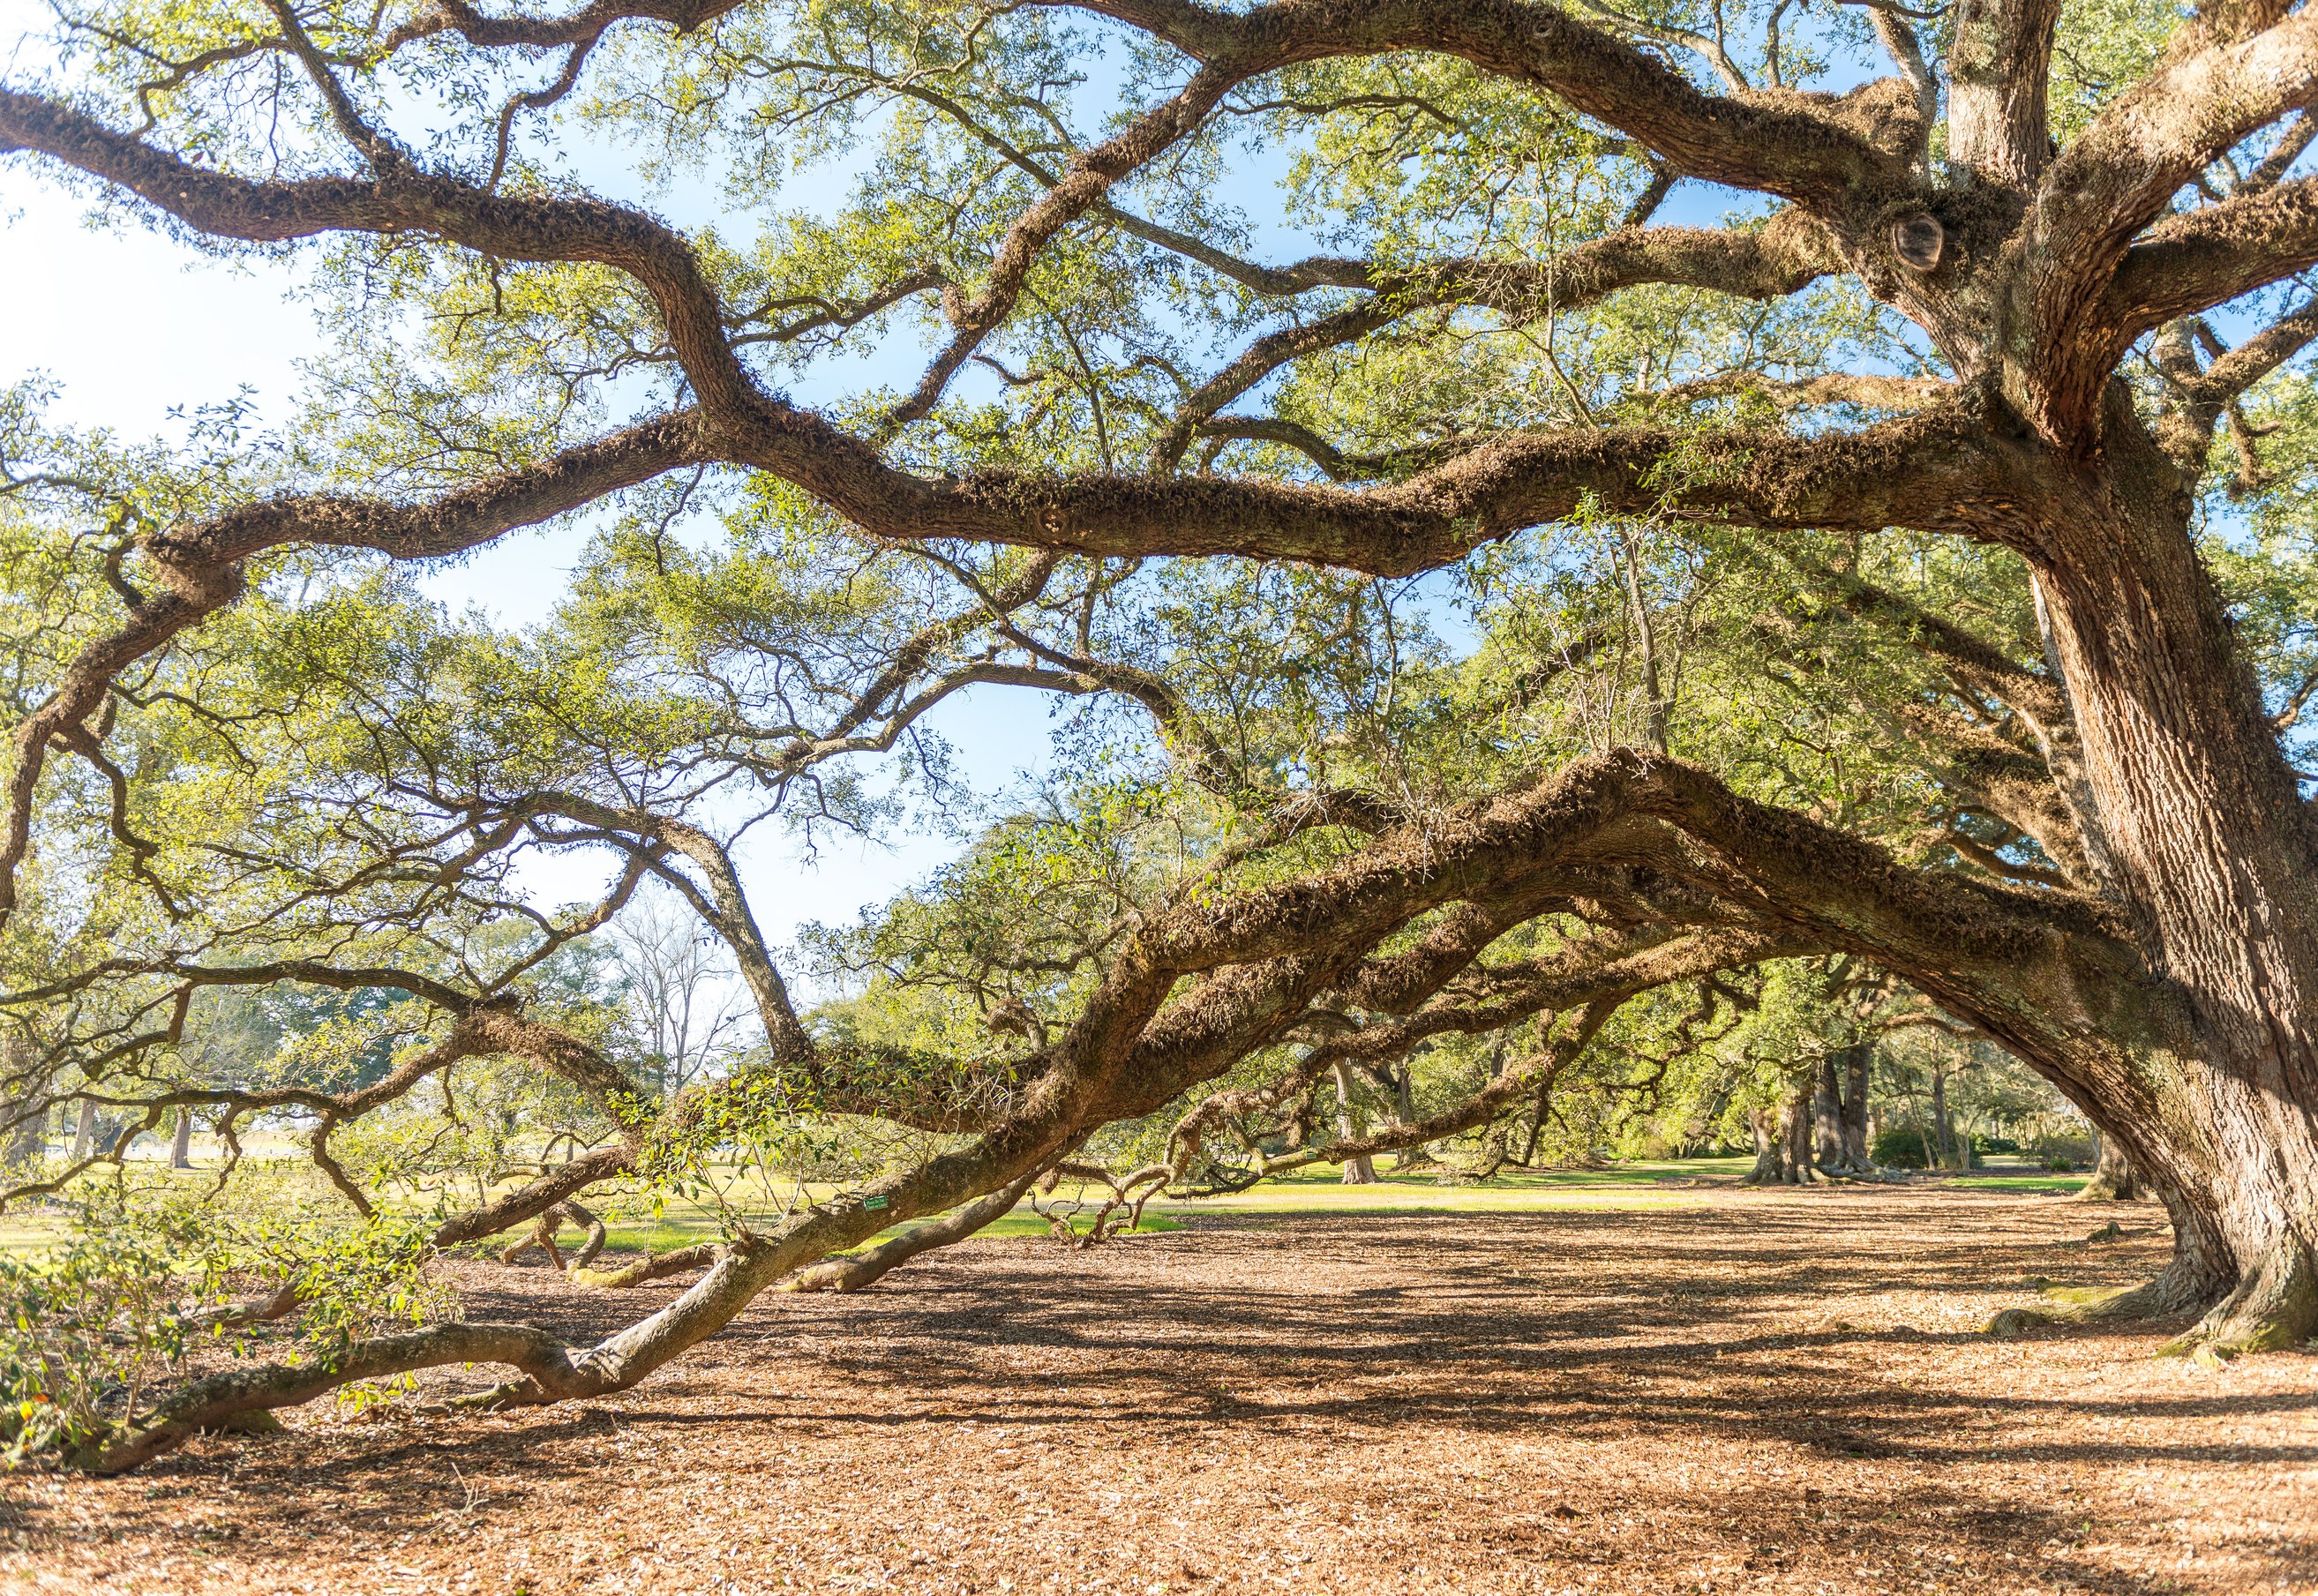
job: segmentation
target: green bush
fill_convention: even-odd
[[[349,1341],[389,1329],[455,1316],[456,1296],[427,1274],[429,1225],[422,1220],[380,1217],[352,1224],[296,1210],[247,1218],[207,1200],[115,1188],[95,1192],[58,1243],[20,1257],[0,1256],[0,1467],[14,1467],[43,1456],[69,1456],[135,1421],[148,1393],[185,1375],[188,1357],[202,1344],[219,1363],[255,1352],[274,1358],[327,1359]],[[297,1286],[298,1317],[254,1343],[223,1311],[238,1296],[265,1296],[289,1283]],[[338,1400],[358,1407],[388,1388],[374,1382],[347,1388]]]
[[[1890,1167],[1911,1169],[1928,1168],[1930,1162],[1922,1132],[1912,1126],[1895,1126],[1884,1130],[1875,1140],[1871,1150],[1871,1157],[1875,1163]]]
[[[72,1450],[135,1411],[141,1392],[178,1367],[206,1310],[221,1302],[221,1272],[215,1254],[201,1251],[183,1226],[157,1225],[146,1230],[83,1223],[68,1241],[33,1258],[0,1258],[0,1460],[13,1467],[36,1453]]]
[[[2030,1143],[2029,1152],[2047,1170],[2062,1171],[2090,1167],[2098,1158],[2096,1149],[2089,1135],[2054,1134],[2037,1137]]]

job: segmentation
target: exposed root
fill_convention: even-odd
[[[1101,1165],[1063,1161],[1028,1188],[1033,1211],[1047,1221],[1054,1235],[1081,1248],[1098,1245],[1120,1233],[1139,1228],[1144,1206],[1178,1175],[1175,1166],[1165,1163],[1149,1165],[1119,1178]],[[1098,1205],[1071,1197],[1042,1205],[1039,1197],[1051,1195],[1065,1176],[1086,1182],[1100,1182],[1107,1194]],[[1354,1178],[1355,1166],[1366,1167],[1366,1155],[1345,1162],[1347,1183],[1366,1183]],[[1075,1218],[1091,1206],[1094,1209],[1086,1232],[1077,1231]],[[1367,1180],[1375,1179],[1373,1168],[1367,1169]]]
[[[2112,1323],[2152,1317],[2177,1311],[2166,1305],[2155,1281],[2137,1287],[2078,1287],[2046,1286],[2042,1288],[2046,1303],[2037,1307],[2013,1307],[1998,1312],[1983,1328],[1983,1333],[2007,1339],[2042,1325]]]
[[[661,1253],[649,1255],[615,1269],[598,1270],[584,1267],[584,1260],[593,1257],[593,1247],[583,1251],[564,1271],[567,1278],[575,1284],[599,1288],[627,1288],[709,1266],[724,1254],[723,1243],[705,1242]]]
[[[801,1269],[775,1287],[779,1291],[858,1290],[919,1253],[964,1239],[1011,1211],[1037,1178],[1035,1174],[966,1205],[950,1214],[888,1240],[857,1255],[832,1258]]]
[[[2204,1355],[2224,1358],[2242,1354],[2294,1349],[2318,1337],[2318,1270],[2305,1244],[2290,1233],[2275,1244],[2221,1301],[2217,1303],[2187,1332],[2161,1349],[2161,1355]]]
[[[1999,1312],[1983,1328],[1983,1333],[2008,1338],[2040,1325],[2107,1323],[2173,1316],[2193,1310],[2208,1296],[2196,1259],[2188,1252],[2178,1252],[2173,1261],[2154,1278],[2136,1287],[2119,1287],[2053,1286],[2038,1276],[2026,1284],[2041,1291],[2046,1301],[2036,1307],[2016,1307]]]
[[[202,1429],[208,1433],[233,1433],[256,1435],[283,1433],[287,1428],[271,1409],[255,1408],[230,1414]]]
[[[2134,1201],[2141,1195],[2140,1185],[2131,1163],[2122,1148],[2112,1140],[2104,1139],[2094,1172],[2072,1200],[2088,1202]]]
[[[596,1288],[615,1289],[632,1287],[713,1264],[725,1251],[718,1242],[705,1242],[647,1256],[612,1269],[597,1269],[590,1267],[606,1245],[606,1233],[603,1221],[577,1202],[567,1198],[542,1213],[532,1233],[500,1252],[500,1261],[512,1264],[535,1247],[544,1252],[552,1266],[575,1285]],[[579,1251],[567,1260],[557,1244],[558,1233],[565,1223],[584,1226],[587,1234]]]
[[[1741,1178],[1741,1184],[1755,1186],[1806,1186],[1835,1183],[1836,1178],[1824,1170],[1807,1163],[1765,1170],[1758,1169]]]
[[[591,1279],[588,1266],[606,1245],[606,1229],[600,1219],[575,1200],[564,1199],[541,1213],[531,1233],[503,1250],[499,1260],[512,1265],[535,1246],[544,1252],[553,1267],[582,1284],[603,1284],[607,1282]],[[579,1251],[567,1262],[557,1244],[558,1233],[565,1223],[583,1227],[587,1235]]]
[[[2243,1353],[2289,1349],[2318,1338],[2318,1266],[2299,1239],[2289,1236],[2277,1244],[2188,1331],[2161,1348],[2158,1355],[2226,1358]],[[2183,1255],[2156,1278],[2139,1287],[2123,1288],[2053,1287],[2035,1280],[2048,1301],[2036,1306],[2008,1308],[1990,1317],[1983,1333],[2007,1338],[2040,1325],[2103,1323],[2171,1316],[2193,1311],[2212,1297],[2192,1260]],[[2086,1239],[2094,1242],[2126,1233],[2113,1224]]]
[[[294,1277],[266,1296],[225,1305],[194,1316],[193,1323],[201,1328],[217,1331],[238,1329],[255,1324],[274,1323],[286,1318],[303,1305],[303,1299]]]

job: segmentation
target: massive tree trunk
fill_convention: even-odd
[[[192,1116],[189,1108],[181,1106],[175,1112],[175,1121],[170,1157],[170,1168],[180,1170],[191,1168],[190,1145],[192,1128]]]
[[[1842,1165],[1854,1172],[1864,1172],[1873,1169],[1868,1109],[1870,1076],[1873,1048],[1872,1043],[1860,1043],[1843,1052],[1841,1123]]]
[[[1405,1060],[1397,1069],[1388,1072],[1397,1126],[1415,1125],[1418,1119],[1413,1088],[1413,1069]],[[1434,1167],[1438,1161],[1427,1145],[1420,1143],[1399,1152],[1396,1168],[1401,1171]]]
[[[1812,1147],[1813,1160],[1821,1170],[1832,1170],[1843,1167],[1843,1098],[1836,1060],[1833,1054],[1822,1058],[1815,1072],[1815,1085],[1811,1098]]]
[[[1867,1085],[1873,1043],[1859,1042],[1833,1052],[1821,1061],[1813,1101],[1814,1153],[1820,1169],[1856,1173],[1871,1170],[1867,1129]]]
[[[2110,1137],[2100,1137],[2096,1167],[2087,1183],[2077,1195],[2079,1201],[2130,1201],[2139,1195],[2130,1159],[2118,1141]]]
[[[4,1108],[6,1119],[14,1122],[0,1134],[0,1166],[19,1170],[39,1164],[47,1153],[49,1078],[33,1063],[33,1050],[21,1035],[12,1032],[0,1038],[0,1074],[5,1080]]]
[[[1774,1111],[1750,1110],[1749,1122],[1756,1143],[1757,1161],[1744,1180],[1751,1184],[1807,1184],[1817,1178],[1812,1161],[1812,1107],[1816,1071],[1791,1083]]]
[[[27,1169],[39,1164],[47,1154],[48,1112],[43,1107],[20,1121],[7,1135],[4,1151],[0,1151],[0,1165],[12,1169]]]
[[[2197,1333],[2224,1349],[2295,1345],[2318,1329],[2318,854],[2308,813],[2189,531],[2189,499],[2182,481],[2130,417],[2112,407],[2110,475],[2080,474],[2045,522],[2051,557],[2034,562],[2039,596],[2081,749],[2080,816],[2101,881],[2161,982],[2151,991],[2121,995],[2120,1011],[2085,1018],[2127,1043],[2126,1061],[2062,1064],[2055,1077],[2077,1076],[2079,1102],[2173,1209],[2181,1251],[2172,1282],[2184,1301],[2220,1296]]]

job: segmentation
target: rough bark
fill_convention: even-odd
[[[1873,1167],[1868,1153],[1867,1115],[1867,1084],[1873,1042],[1862,1042],[1829,1052],[1818,1069],[1812,1100],[1814,1160],[1820,1170],[1863,1174]]]
[[[1842,1168],[1854,1172],[1866,1172],[1873,1169],[1869,1116],[1869,1088],[1873,1048],[1871,1043],[1862,1043],[1842,1052],[1840,1138]]]
[[[1932,1161],[1936,1169],[1963,1170],[1969,1166],[1969,1149],[1959,1145],[1946,1100],[1947,1071],[1934,1066],[1930,1094],[1935,1140]]]
[[[1405,1126],[1415,1124],[1418,1118],[1413,1087],[1413,1072],[1406,1062],[1388,1072],[1394,1098],[1396,1125]],[[1434,1167],[1438,1161],[1429,1148],[1421,1143],[1402,1149],[1397,1157],[1396,1169],[1403,1171]]]
[[[2189,501],[2172,466],[2120,415],[2108,471],[2070,480],[2069,508],[2048,518],[2050,547],[2035,573],[2080,734],[2107,876],[2163,986],[2120,1033],[2139,1041],[2132,1080],[2093,1081],[2104,1137],[2194,1218],[2182,1245],[2202,1263],[2225,1256],[2231,1284],[2198,1331],[2222,1349],[2295,1344],[2318,1331],[2318,1283],[2310,1260],[2318,1243],[2318,866],[2310,820],[2189,532]]]
[[[0,1129],[0,1168],[24,1170],[38,1166],[47,1154],[48,1129],[50,1118],[48,1073],[35,1063],[35,1049],[28,1039],[12,1030],[0,1037],[0,1101],[5,1129]]]
[[[1810,1184],[1818,1178],[1813,1161],[1813,1101],[1818,1073],[1814,1071],[1792,1083],[1773,1110],[1751,1109],[1749,1118],[1757,1147],[1756,1163],[1745,1179],[1749,1184]]]
[[[0,1165],[15,1170],[36,1167],[47,1154],[49,1114],[45,1105],[39,1105],[19,1120],[7,1135],[4,1152],[0,1152]]]
[[[1811,1097],[1812,1156],[1814,1163],[1823,1170],[1843,1168],[1843,1106],[1840,1082],[1836,1058],[1831,1054],[1822,1059],[1814,1073],[1814,1086]]]

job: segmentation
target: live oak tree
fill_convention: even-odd
[[[604,0],[568,12],[137,1],[60,7],[49,70],[0,88],[0,152],[206,248],[294,254],[336,343],[300,426],[270,438],[220,413],[171,452],[47,433],[21,390],[7,426],[13,739],[0,846],[19,1103],[239,1122],[294,1112],[350,1205],[373,1202],[332,1139],[465,1071],[514,1067],[553,1084],[587,1151],[444,1208],[431,1246],[494,1237],[787,1117],[869,1116],[923,1135],[923,1157],[783,1219],[619,1273],[697,1276],[670,1305],[584,1349],[528,1325],[439,1323],[207,1376],[72,1444],[99,1467],[129,1467],[227,1414],[461,1360],[512,1366],[493,1403],[548,1402],[631,1385],[771,1287],[851,1287],[987,1221],[1111,1127],[1165,1116],[1151,1163],[1113,1178],[1125,1202],[1267,1125],[1274,1156],[1359,1158],[1541,1115],[1556,1080],[1643,1012],[1663,1058],[1711,1041],[1767,960],[1844,957],[1884,973],[2054,1082],[2170,1204],[2179,1248],[2164,1277],[2109,1311],[2197,1312],[2191,1338],[2224,1350],[2289,1344],[2318,1327],[2318,847],[2293,761],[2309,671],[2307,348],[2318,313],[2296,277],[2318,261],[2318,14],[2277,4],[1555,8],[1505,0],[786,4]],[[896,794],[858,768],[898,750],[929,792],[944,779],[923,716],[948,694],[1007,686],[1122,709],[1167,749],[1164,775],[1103,767],[834,956],[925,997],[843,1023],[799,1016],[733,852],[760,821],[869,825]],[[540,975],[651,881],[678,893],[732,955],[765,1038],[752,1067],[661,1105],[585,1007],[544,991]],[[204,993],[277,986],[390,995],[394,1063],[374,1080],[188,1078]],[[408,574],[543,521],[593,510],[603,531],[556,622],[515,638],[432,613]],[[1311,1125],[1316,1085],[1469,1044],[1470,1089],[1339,1137]],[[1406,659],[1433,570],[1460,582],[1478,646]],[[611,860],[601,891],[551,914],[518,874],[543,852]],[[1282,259],[1239,206],[1268,208],[1330,252]],[[635,198],[623,148],[695,215],[678,226]],[[848,1257],[894,1220],[943,1220]],[[1087,748],[1131,750],[1091,711]]]

